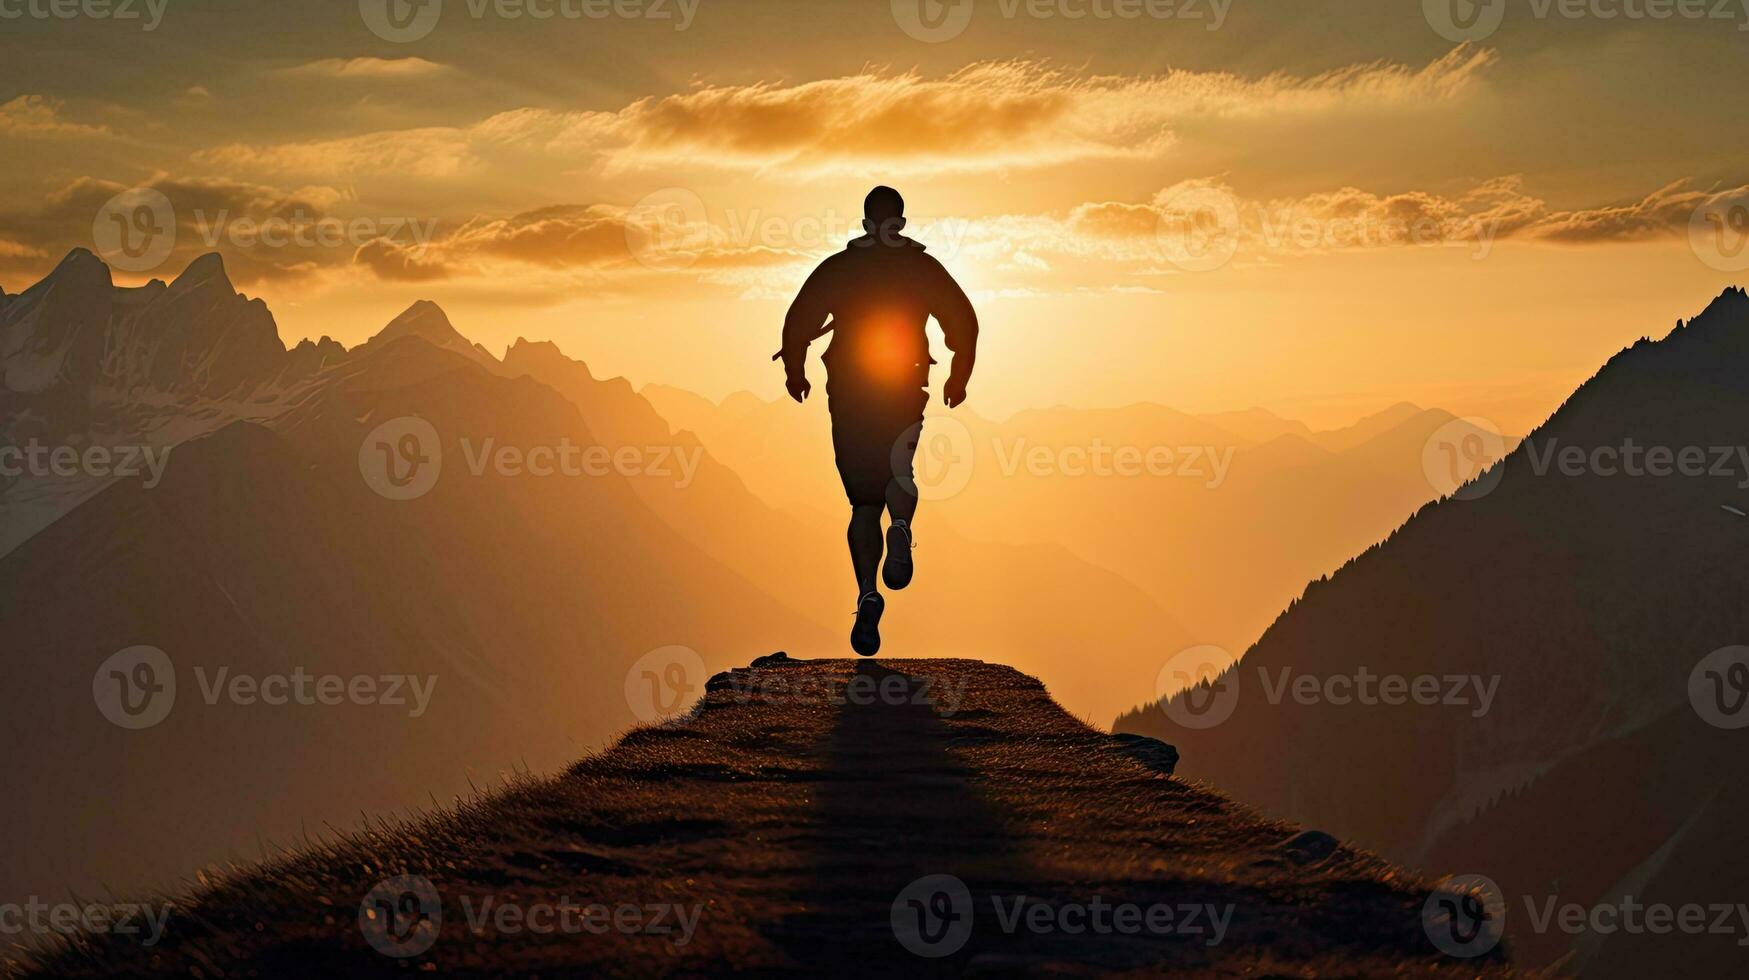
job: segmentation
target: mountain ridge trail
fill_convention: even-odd
[[[1447,960],[1432,946],[1421,920],[1430,885],[1368,853],[1263,817],[1203,786],[1168,776],[1177,754],[1161,742],[1099,733],[1061,710],[1038,681],[1009,668],[966,660],[795,660],[777,653],[713,678],[690,714],[628,733],[613,747],[552,778],[525,778],[507,788],[407,822],[380,822],[253,868],[238,868],[178,901],[159,945],[146,949],[122,936],[85,933],[34,966],[44,975],[239,976],[440,974],[449,976],[781,974],[1080,974],[1171,971],[1187,976],[1504,975],[1504,947],[1485,959]],[[551,909],[609,909],[571,929]]]

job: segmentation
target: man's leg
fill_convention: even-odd
[[[914,520],[919,498],[914,494],[907,491],[900,481],[895,480],[890,483],[886,492],[886,510],[891,519],[896,522],[903,522],[908,525]]]
[[[920,420],[902,435],[894,448],[892,461],[894,477],[885,488],[885,509],[892,522],[886,533],[886,563],[883,569],[883,578],[889,589],[896,591],[907,588],[915,572],[912,557],[913,533],[912,525],[919,503],[914,473],[914,458],[923,425]]]
[[[875,586],[876,571],[882,554],[881,519],[884,504],[854,504],[848,535],[853,565],[857,579],[859,596],[851,639],[852,650],[863,656],[873,656],[879,651],[881,643],[878,626],[886,603]]]
[[[876,574],[882,556],[883,546],[881,520],[883,506],[879,504],[854,505],[848,531],[848,542],[860,597],[876,590]]]

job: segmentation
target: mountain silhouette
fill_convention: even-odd
[[[1062,711],[1037,680],[1008,668],[965,660],[807,661],[776,654],[710,679],[705,699],[683,720],[630,732],[609,751],[580,761],[558,778],[534,780],[408,821],[383,823],[232,873],[179,897],[156,948],[94,934],[34,962],[35,976],[360,975],[429,971],[442,975],[991,975],[1125,972],[1206,977],[1241,975],[1502,976],[1502,951],[1461,963],[1442,959],[1423,928],[1427,884],[1336,839],[1266,818],[1208,789],[1170,777],[1171,748],[1096,732]],[[539,915],[536,910],[602,905],[623,916],[611,927]]]
[[[1383,542],[1309,588],[1225,677],[1237,683],[1229,719],[1196,731],[1154,706],[1122,718],[1117,729],[1165,737],[1185,750],[1185,770],[1268,810],[1330,829],[1429,872],[1488,874],[1511,899],[1552,895],[1586,905],[1627,895],[1641,902],[1718,902],[1749,887],[1749,866],[1742,862],[1743,753],[1691,703],[1689,680],[1704,657],[1749,635],[1742,547],[1749,527],[1722,507],[1743,504],[1742,424],[1749,415],[1749,296],[1734,288],[1660,341],[1643,340],[1613,358],[1499,466],[1457,496],[1429,505]],[[1557,960],[1590,976],[1644,976],[1680,961],[1688,975],[1722,975],[1740,960],[1734,937],[1532,933],[1508,929],[1517,954],[1530,965]],[[1266,678],[1354,676],[1363,668],[1376,675],[1496,678],[1493,705],[1369,706],[1269,696]],[[1729,472],[1709,475],[1628,475],[1620,466],[1561,468],[1558,453],[1624,447],[1700,448],[1710,472],[1723,453]],[[1177,709],[1201,691],[1176,695],[1166,706]]]

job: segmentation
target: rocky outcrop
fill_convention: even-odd
[[[182,899],[155,949],[94,935],[89,947],[39,963],[42,975],[347,975],[394,971],[476,975],[965,975],[1138,973],[1190,976],[1287,975],[1499,975],[1502,948],[1474,960],[1443,959],[1422,923],[1428,887],[1377,859],[1275,821],[1134,760],[1056,705],[1038,681],[1006,667],[964,660],[805,661],[778,654],[713,678],[697,710],[669,724],[639,729],[567,772],[404,825],[385,825],[233,876]]]

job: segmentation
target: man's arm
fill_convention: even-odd
[[[974,370],[979,327],[977,316],[971,302],[959,285],[939,262],[934,262],[940,273],[930,310],[942,328],[946,345],[952,353],[950,374],[943,393],[944,400],[950,408],[963,403],[967,398],[966,390]]]
[[[809,344],[821,334],[821,329],[830,313],[825,271],[826,267],[823,263],[808,278],[788,311],[783,330],[783,340],[780,354],[786,373],[786,387],[792,398],[798,402],[803,402],[811,390],[811,384],[807,381],[805,368]]]

